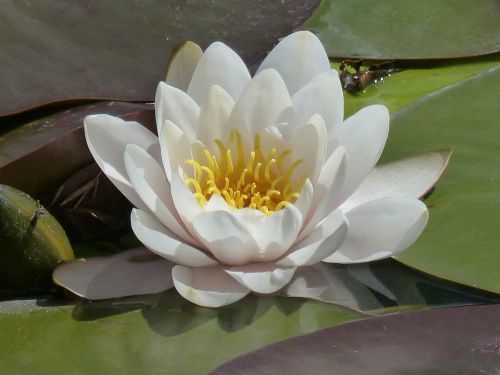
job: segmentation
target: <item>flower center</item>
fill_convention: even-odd
[[[295,170],[304,160],[287,162],[293,151],[288,149],[278,153],[274,147],[267,157],[263,154],[259,134],[255,135],[253,148],[247,156],[242,143],[241,135],[234,129],[230,136],[230,140],[234,145],[236,160],[233,160],[233,154],[231,148],[226,147],[219,139],[214,140],[220,153],[218,158],[207,148],[203,149],[204,161],[189,159],[184,162],[192,166],[194,171],[194,177],[185,178],[185,185],[193,187],[193,194],[202,207],[207,203],[211,196],[215,194],[222,196],[231,208],[238,209],[247,207],[259,210],[267,215],[271,214],[296,201],[307,177],[294,180],[293,175]]]

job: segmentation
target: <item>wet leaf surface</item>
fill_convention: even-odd
[[[94,303],[80,303],[75,308],[46,301],[18,301],[0,302],[0,348],[0,373],[72,373],[76,370],[86,373],[204,374],[231,358],[280,340],[363,317],[361,314],[323,303],[274,297],[248,297],[233,305],[219,309],[210,309],[198,307],[183,299],[174,290],[160,295]]]
[[[330,57],[368,58],[373,59],[436,59],[475,56],[498,52],[500,48],[500,4],[495,0],[478,0],[473,2],[466,0],[456,0],[452,2],[440,0],[429,0],[409,2],[394,0],[384,0],[375,2],[368,0],[324,0],[314,14],[302,27],[317,34],[325,46]]]
[[[500,108],[498,104],[498,88],[500,84],[500,68],[496,68],[426,96],[396,113],[392,119],[388,144],[383,154],[382,161],[396,160],[410,154],[434,148],[450,147],[454,154],[447,173],[440,182],[438,187],[426,202],[431,210],[429,223],[421,238],[409,249],[397,257],[402,262],[425,272],[450,280],[494,292],[500,293],[500,274],[498,270],[500,255],[498,244],[498,213],[500,209],[499,191],[500,177],[500,156],[498,149]]]
[[[153,101],[157,82],[165,78],[165,69],[170,55],[177,45],[187,40],[192,40],[205,48],[212,42],[218,40],[225,42],[241,54],[248,64],[256,64],[279,38],[288,34],[310,16],[320,0],[290,0],[285,2],[278,0],[267,1],[217,0],[206,3],[193,0],[168,2],[157,0],[131,1],[125,6],[112,0],[83,2],[64,1],[56,2],[43,0],[35,2],[4,1],[0,5],[0,42],[2,49],[0,60],[0,116],[17,113],[54,102],[85,100]]]
[[[222,366],[212,373],[223,375],[256,374],[263,375],[281,373],[306,374],[358,375],[371,374],[406,374],[410,375],[425,374],[497,374],[500,368],[500,322],[497,318],[500,314],[500,305],[479,306],[441,309],[421,312],[401,314],[349,323],[278,343],[241,357]]]

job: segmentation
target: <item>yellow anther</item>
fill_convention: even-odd
[[[266,192],[266,197],[271,198],[273,197],[271,196],[277,196],[278,198],[281,194],[280,191],[273,189],[271,189]]]
[[[255,151],[251,151],[250,156],[249,162],[248,163],[246,168],[251,174],[253,171],[253,166],[255,159]]]
[[[185,185],[187,186],[191,185],[195,188],[195,192],[198,194],[202,194],[201,187],[198,181],[192,178],[189,178],[185,180]]]
[[[260,162],[258,163],[257,164],[253,174],[254,179],[258,182],[260,182],[259,178],[259,174],[260,170],[262,164]]]
[[[234,167],[233,162],[231,156],[231,150],[228,149],[226,152],[227,169],[228,173],[228,174],[232,174],[234,170]]]
[[[284,161],[288,155],[289,155],[293,152],[290,150],[285,150],[278,156],[277,161],[278,167],[281,173],[282,171],[283,173],[283,165]]]
[[[274,159],[270,159],[266,164],[264,174],[265,180],[269,183],[273,182],[272,181],[270,170],[272,166],[272,165],[276,163],[276,160]]]
[[[201,168],[200,164],[196,161],[192,159],[187,159],[189,160],[185,160],[185,164],[192,165],[195,170],[195,175],[197,180],[199,181],[202,175]]]
[[[215,177],[213,172],[212,169],[209,168],[205,166],[201,166],[200,169],[201,170],[207,173],[208,177],[208,179],[207,184],[211,182],[211,181],[215,183]]]
[[[276,207],[275,211],[279,211],[280,210],[290,203],[291,202],[285,201],[283,201],[279,203]]]

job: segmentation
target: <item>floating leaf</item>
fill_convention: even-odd
[[[19,301],[0,302],[0,373],[74,373],[76,367],[81,373],[137,373],[160,374],[205,374],[231,358],[280,340],[355,319],[364,318],[361,314],[323,303],[287,298],[250,296],[235,304],[219,309],[210,309],[198,307],[180,297],[175,290],[160,295],[93,303],[82,303],[75,308],[51,306],[49,302],[41,300],[34,303]]]
[[[153,101],[157,82],[165,78],[165,69],[169,56],[177,45],[189,39],[206,48],[210,43],[220,40],[231,46],[250,64],[257,63],[279,38],[288,34],[310,16],[320,0],[278,0],[251,2],[240,0],[217,0],[206,3],[192,0],[184,1],[168,1],[152,0],[127,2],[127,6],[115,1],[82,2],[41,0],[34,2],[1,2],[0,7],[0,44],[2,48],[0,59],[0,116],[9,115],[54,102],[97,99],[131,101]]]
[[[372,59],[437,59],[475,56],[493,53],[500,51],[500,4],[495,0],[456,0],[452,2],[437,0],[431,0],[407,2],[392,0],[380,0],[375,3],[369,0],[324,0],[313,16],[301,27],[317,34],[324,44],[329,56]]]
[[[401,110],[393,116],[389,138],[382,160],[396,160],[410,153],[416,153],[428,149],[445,147],[453,149],[453,160],[447,173],[427,202],[430,208],[430,221],[421,238],[409,249],[396,257],[406,264],[436,276],[490,291],[500,293],[500,273],[497,268],[500,263],[500,252],[498,246],[498,223],[500,180],[500,154],[498,150],[500,108],[498,104],[498,88],[500,84],[500,68],[496,68],[431,94]]]
[[[51,214],[37,202],[21,191],[5,185],[0,185],[0,290],[6,291],[19,292],[45,287],[50,283],[52,271],[59,262],[74,259],[71,246],[63,229]]]
[[[402,314],[354,322],[331,328],[278,343],[241,357],[226,364],[215,370],[212,374],[248,375],[253,374],[263,375],[280,373],[301,374],[361,375],[370,374],[497,374],[500,355],[500,339],[497,334],[500,329],[500,305],[440,309],[438,310]]]

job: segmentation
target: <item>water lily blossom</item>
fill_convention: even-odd
[[[173,57],[166,81],[158,85],[155,103],[157,136],[139,124],[107,115],[95,115],[85,118],[85,133],[89,149],[102,170],[135,207],[131,214],[132,230],[148,250],[134,250],[129,258],[121,255],[122,269],[105,257],[102,263],[79,261],[62,265],[53,273],[56,282],[87,298],[106,298],[160,291],[174,286],[183,297],[201,306],[217,307],[233,303],[251,293],[275,293],[289,283],[297,269],[321,262],[346,263],[365,262],[392,256],[410,246],[424,230],[428,216],[426,206],[417,198],[434,184],[442,166],[433,174],[415,182],[423,189],[417,193],[406,180],[384,177],[385,170],[373,170],[385,145],[389,129],[389,112],[383,105],[369,105],[344,121],[343,94],[337,72],[332,70],[323,46],[312,33],[301,31],[283,38],[264,60],[253,77],[239,56],[222,42],[213,43],[203,52],[195,43],[188,43]],[[106,292],[96,291],[96,275],[110,268]]]

